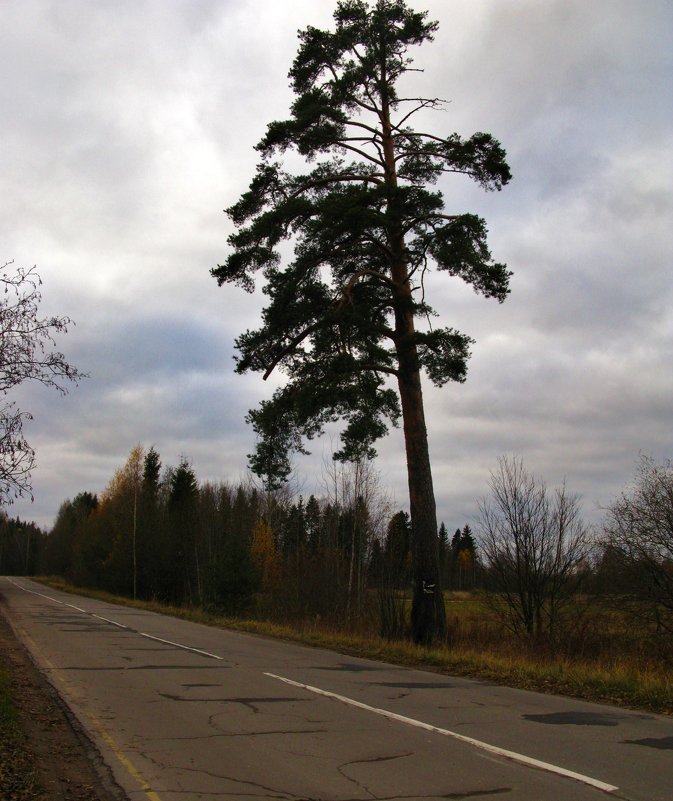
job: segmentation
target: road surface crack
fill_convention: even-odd
[[[276,735],[320,734],[326,734],[330,732],[326,729],[310,729],[278,730],[272,730],[249,731],[233,732],[225,732],[221,731],[216,734],[201,735],[178,737],[174,737],[154,738],[158,742],[173,742],[188,741],[211,740],[222,738],[237,738],[254,737]]]
[[[178,768],[181,772],[198,774],[211,778],[229,782],[233,784],[251,788],[258,791],[261,790],[270,795],[264,796],[270,798],[275,798],[288,801],[309,801],[311,800],[296,794],[249,780],[238,778],[224,774],[217,773],[200,768],[181,766]],[[233,796],[237,798],[248,796],[258,796],[258,793],[241,791],[242,790],[237,788],[230,791],[223,789],[218,789],[218,798]],[[185,790],[187,794],[191,791]],[[196,792],[192,790],[192,794]]]
[[[404,752],[404,753],[351,760],[337,767],[337,771],[341,775],[348,781],[352,783],[365,792],[373,799],[378,797],[370,790],[368,786],[355,778],[347,774],[346,769],[353,766],[363,764],[370,764],[391,761],[413,756],[415,752]]]
[[[250,709],[255,713],[259,713],[259,709],[257,705],[271,703],[284,703],[305,702],[310,699],[291,697],[209,697],[202,698],[188,697],[159,691],[158,695],[171,701],[193,703],[205,703],[209,704],[218,703],[223,703],[240,704]]]

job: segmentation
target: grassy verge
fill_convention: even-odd
[[[102,592],[74,587],[59,579],[42,579],[42,583],[61,590],[222,628],[277,638],[357,656],[454,675],[476,678],[507,686],[558,694],[665,714],[673,714],[673,677],[664,665],[612,658],[609,662],[572,660],[564,658],[552,658],[524,652],[516,646],[495,651],[484,648],[472,649],[463,644],[432,649],[418,647],[407,641],[387,641],[376,637],[339,631],[314,622],[293,626],[258,620],[226,618],[211,614],[199,608],[183,608],[169,607],[156,603],[136,601]]]

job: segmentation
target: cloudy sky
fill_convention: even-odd
[[[219,288],[208,271],[225,257],[230,224],[222,211],[247,188],[257,159],[253,148],[269,121],[285,117],[291,98],[287,78],[300,27],[331,25],[331,0],[0,0],[0,94],[1,260],[38,268],[44,282],[42,312],[68,315],[77,323],[57,344],[89,378],[65,397],[35,386],[22,386],[14,399],[36,417],[26,430],[39,462],[33,475],[35,501],[18,501],[9,512],[49,527],[62,501],[84,490],[100,492],[136,443],[157,447],[165,466],[186,455],[201,480],[237,481],[246,474],[246,455],[255,445],[243,415],[273,390],[257,377],[233,374],[233,339],[257,320],[262,299],[232,287]],[[438,133],[489,131],[506,147],[514,179],[501,193],[487,194],[456,176],[441,185],[450,212],[476,212],[487,218],[493,255],[513,270],[512,294],[503,306],[477,296],[457,279],[437,276],[430,286],[441,320],[476,338],[467,384],[425,391],[439,515],[452,528],[470,521],[500,455],[520,454],[529,469],[582,495],[587,516],[595,518],[629,478],[640,451],[659,459],[673,457],[673,201],[673,3],[664,0],[411,0],[441,23],[435,42],[416,50],[415,94],[444,97],[450,103],[422,124]],[[404,507],[406,482],[401,436],[397,430],[379,447],[381,482]],[[297,462],[297,484],[308,494],[331,443],[315,442],[313,457]]]

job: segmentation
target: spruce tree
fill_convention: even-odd
[[[409,97],[399,92],[399,81],[412,70],[408,49],[431,40],[438,25],[400,0],[344,0],[337,4],[333,32],[310,27],[300,33],[300,46],[289,75],[296,97],[288,120],[271,122],[257,148],[262,158],[248,191],[227,212],[238,230],[228,239],[231,249],[224,263],[211,271],[220,284],[231,281],[252,292],[256,272],[262,271],[268,300],[259,329],[245,331],[237,340],[237,372],[258,371],[266,379],[278,369],[288,380],[247,417],[259,439],[250,467],[273,488],[289,476],[291,452],[304,452],[305,442],[320,433],[326,423],[341,419],[346,421],[336,458],[347,460],[374,456],[374,443],[402,418],[407,461],[414,557],[413,638],[426,644],[444,632],[445,616],[439,576],[436,513],[421,385],[422,370],[436,386],[465,379],[471,338],[453,329],[423,325],[433,313],[424,293],[423,276],[432,267],[470,283],[478,293],[503,301],[508,293],[509,271],[493,260],[487,246],[485,221],[473,214],[446,213],[441,192],[431,187],[450,172],[467,175],[488,190],[499,189],[511,178],[502,147],[490,134],[478,133],[464,140],[457,134],[437,135],[412,129],[410,122],[416,112],[443,107],[440,99]],[[281,156],[293,150],[307,162],[304,173],[284,168]],[[278,248],[287,239],[294,241],[294,258],[286,263]]]

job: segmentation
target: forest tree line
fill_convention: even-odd
[[[195,606],[228,615],[251,615],[282,621],[320,620],[330,625],[373,628],[388,638],[408,636],[414,541],[409,515],[404,511],[392,512],[369,461],[332,468],[322,497],[294,497],[287,491],[264,492],[252,483],[200,483],[187,459],[163,469],[158,451],[137,446],[100,495],[85,491],[62,504],[50,533],[3,514],[0,518],[0,574],[58,576],[85,587],[176,606]],[[563,487],[552,492],[516,459],[502,459],[491,477],[491,495],[481,502],[476,535],[467,524],[450,535],[443,522],[438,531],[439,569],[443,591],[477,590],[505,629],[524,640],[553,642],[567,635],[569,620],[577,621],[579,598],[616,599],[622,611],[631,611],[667,655],[673,652],[673,466],[642,458],[632,485],[610,506],[598,532],[584,524],[578,498]]]
[[[136,447],[99,496],[85,490],[61,505],[52,529],[47,533],[33,525],[4,516],[0,519],[0,573],[59,575],[77,585],[174,605],[197,605],[235,615],[255,611],[285,617],[315,616],[336,622],[355,621],[371,613],[368,591],[388,582],[394,590],[406,590],[411,580],[412,540],[409,516],[404,510],[391,515],[389,503],[382,499],[369,462],[334,469],[325,497],[294,498],[285,491],[264,492],[251,483],[200,483],[186,458],[164,470],[157,450]],[[444,588],[472,589],[478,581],[476,543],[468,525],[449,536],[443,522],[439,532],[440,567]]]

